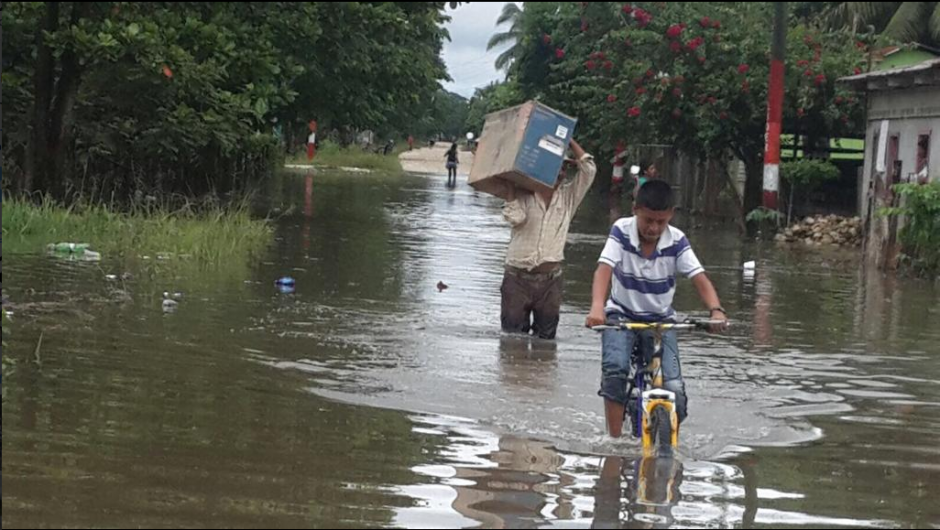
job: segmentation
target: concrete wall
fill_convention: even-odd
[[[931,181],[940,181],[940,86],[869,92],[868,125],[866,136],[865,159],[861,186],[859,190],[859,211],[865,221],[866,239],[865,251],[868,261],[882,268],[892,268],[896,262],[897,248],[896,244],[897,231],[904,221],[876,216],[879,208],[892,205],[892,196],[887,190],[886,175],[875,171],[879,137],[883,120],[888,120],[888,138],[895,135],[899,137],[898,160],[902,160],[901,182],[907,182],[916,171],[918,137],[923,134],[931,134],[928,174]]]
[[[889,120],[889,136],[899,135],[899,158],[902,162],[902,181],[916,170],[917,148],[918,135],[931,133],[929,174],[931,181],[940,180],[940,87],[926,87],[922,88],[875,92],[869,93],[868,128],[866,135],[866,149],[862,188],[859,195],[864,198],[873,175],[874,159],[877,149],[876,136],[880,130],[882,120]],[[864,216],[865,208],[860,209]],[[864,206],[864,202],[860,202],[860,206]]]

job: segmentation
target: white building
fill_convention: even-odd
[[[940,59],[933,59],[911,66],[867,73],[844,78],[839,80],[868,95],[865,161],[859,199],[859,211],[866,223],[866,253],[870,261],[881,267],[892,267],[896,261],[898,220],[876,215],[881,207],[897,206],[900,198],[890,190],[897,183],[940,181]]]

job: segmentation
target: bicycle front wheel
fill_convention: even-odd
[[[672,440],[673,436],[671,419],[669,411],[665,406],[656,406],[653,410],[650,416],[650,423],[652,439],[652,446],[657,450],[657,455],[661,457],[673,455],[673,451]]]

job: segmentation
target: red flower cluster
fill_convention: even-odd
[[[555,55],[557,59],[563,59],[565,56],[565,52],[562,48],[557,48],[555,52]]]
[[[749,70],[750,68],[748,64],[740,64],[738,68],[738,72],[741,74],[746,74]]]
[[[594,60],[587,60],[585,63],[585,67],[589,70],[593,70],[596,68],[596,64]]]
[[[636,106],[629,108],[627,112],[628,117],[636,117],[640,116],[641,112],[640,108]]]
[[[633,12],[634,19],[637,21],[638,27],[644,28],[650,24],[652,20],[652,15],[648,12],[640,8],[636,8]]]
[[[711,21],[709,17],[705,16],[706,17],[701,18],[699,22],[700,26],[707,29],[711,26]]]
[[[667,37],[671,39],[675,39],[679,37],[683,32],[683,28],[678,24],[673,24],[667,29],[666,33]]]
[[[687,50],[691,52],[694,52],[700,47],[704,44],[704,39],[701,37],[696,37],[696,38],[688,42],[686,46]]]
[[[616,95],[612,94],[611,94],[607,96],[607,102],[610,103],[614,103],[618,100],[617,99]]]
[[[815,77],[814,81],[817,86],[819,86],[823,85],[826,81],[826,76],[823,74],[819,74]]]

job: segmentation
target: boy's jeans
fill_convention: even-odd
[[[627,403],[626,386],[631,376],[630,370],[630,357],[634,349],[634,345],[639,341],[640,351],[652,356],[654,341],[653,331],[605,330],[602,336],[602,375],[601,388],[598,394],[606,399],[623,404]],[[663,387],[676,394],[676,408],[679,421],[683,421],[687,415],[687,396],[681,370],[676,332],[667,330],[662,337],[663,352],[662,357]]]

